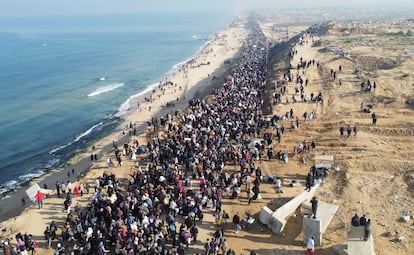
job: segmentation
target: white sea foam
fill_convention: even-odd
[[[192,56],[186,59],[185,60],[173,65],[171,69],[166,73],[163,80],[168,80],[172,78],[181,68],[196,58],[214,39],[209,39],[211,40],[206,41]],[[154,83],[149,85],[145,88],[145,89],[137,94],[130,96],[120,107],[115,115],[117,117],[119,117],[126,114],[131,108],[131,100],[134,98],[142,96],[150,92],[160,84],[158,83]],[[198,37],[197,35],[194,36]]]
[[[41,176],[44,174],[44,171],[39,170],[39,171],[33,173],[29,173],[18,177],[21,182],[26,182]]]
[[[0,195],[4,195],[3,194],[16,189],[18,184],[18,181],[14,180],[10,180],[12,181],[9,181],[0,186]]]
[[[91,133],[94,129],[104,124],[101,122],[93,126],[84,132],[76,136],[75,140],[64,145],[58,147],[49,151],[49,154],[54,154],[59,151],[67,147],[80,140],[84,137]],[[51,161],[48,163],[53,164],[58,163],[54,161]],[[59,161],[58,157],[56,160]]]
[[[9,181],[4,184],[4,187],[10,190],[12,190],[16,188],[16,185],[19,183],[15,180],[10,180],[12,181]]]
[[[1,188],[0,186],[0,195],[2,195],[7,192],[10,191],[10,190],[6,188]]]
[[[115,115],[119,117],[120,116],[124,114],[129,111],[131,107],[130,102],[133,97],[134,97],[136,96],[132,96],[128,98],[120,107],[117,114]]]
[[[49,160],[48,161],[45,166],[46,170],[47,169],[51,168],[57,165],[60,161],[60,157],[55,157]]]
[[[136,94],[129,97],[120,107],[115,115],[117,117],[119,117],[127,113],[131,108],[131,102],[133,98],[139,97],[151,92],[153,90],[160,84],[158,83],[153,83],[148,86],[142,91]]]
[[[68,143],[68,144],[60,146],[49,151],[49,154],[53,154],[72,144],[73,143]]]
[[[106,93],[113,90],[118,88],[124,86],[124,83],[114,83],[101,87],[97,88],[94,92],[88,94],[87,96],[89,97],[93,97],[101,94]]]
[[[75,142],[79,141],[81,139],[92,132],[92,130],[102,125],[104,123],[102,122],[99,123],[93,126],[89,129],[76,137],[77,138],[73,141]]]

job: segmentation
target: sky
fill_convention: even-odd
[[[310,0],[299,0],[291,1],[269,0],[144,0],[47,0],[0,0],[0,17],[18,17],[41,16],[75,15],[94,14],[109,14],[136,13],[145,12],[200,11],[204,10],[211,11],[219,9],[224,12],[233,12],[250,8],[263,8],[268,9],[279,8],[322,7],[327,6],[331,7],[360,6],[368,6],[379,7],[383,6],[406,7],[414,7],[414,0]]]

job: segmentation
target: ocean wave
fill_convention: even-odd
[[[131,99],[135,97],[136,96],[132,96],[130,97],[126,100],[127,101],[123,103],[118,110],[117,114],[116,115],[116,116],[120,116],[124,114],[129,111],[131,107],[130,103]]]
[[[23,184],[28,182],[39,177],[40,177],[45,174],[45,171],[43,170],[36,170],[38,171],[22,175],[18,177],[18,180],[11,180],[7,182],[2,185],[0,185],[0,196],[2,196],[17,189],[18,188]]]
[[[208,40],[202,45],[200,47],[193,55],[178,63],[174,65],[173,66],[166,74],[165,76],[167,80],[172,78],[172,76],[176,74],[181,68],[195,59],[200,55],[203,51],[214,39],[215,38],[210,38],[212,39]]]
[[[12,191],[16,189],[18,185],[18,181],[14,180],[11,180],[0,186],[0,195],[2,195],[8,192]]]
[[[103,130],[109,127],[113,124],[120,120],[117,118],[111,118],[101,122],[93,126],[84,132],[80,134],[71,142],[67,144],[54,149],[48,153],[54,156],[48,160],[48,162],[32,170],[28,173],[15,177],[15,180],[12,180],[0,185],[0,197],[3,197],[12,192],[20,187],[25,183],[29,182],[40,177],[44,175],[49,171],[57,166],[58,164],[74,155],[71,147],[70,146],[74,144],[79,143],[92,133],[95,133],[96,130]],[[64,151],[62,155],[54,154],[66,148],[67,148],[68,152]]]
[[[54,154],[59,151],[72,144],[73,143],[68,143],[68,144],[60,146],[49,151],[49,154]]]
[[[87,96],[89,97],[93,97],[98,95],[103,94],[118,88],[124,86],[124,83],[114,83],[101,87],[97,88],[94,92],[88,94]]]
[[[22,175],[18,177],[21,183],[27,182],[31,180],[39,177],[45,174],[46,173],[42,170],[38,170],[37,172],[30,173],[23,175]]]
[[[78,142],[81,139],[89,134],[96,128],[104,124],[102,123],[104,122],[101,122],[93,126],[86,131],[79,135],[78,135],[74,141],[74,142]]]
[[[210,36],[210,40],[208,40],[202,45],[200,47],[192,56],[187,58],[183,61],[177,63],[173,65],[171,69],[164,75],[164,79],[162,80],[170,80],[176,73],[180,71],[181,68],[189,63],[202,53],[202,51],[215,39],[211,37]],[[159,83],[152,83],[147,86],[144,90],[136,94],[131,96],[119,107],[118,112],[113,116],[120,117],[126,114],[131,108],[131,102],[133,98],[139,97],[151,92],[151,91],[159,85]]]
[[[153,83],[149,85],[144,89],[144,90],[136,94],[131,96],[119,107],[118,112],[114,115],[117,117],[119,117],[126,114],[131,108],[131,101],[135,98],[139,97],[151,92],[153,90],[160,84],[158,83]]]
[[[94,125],[90,128],[84,132],[76,136],[76,137],[73,141],[66,144],[53,149],[49,151],[49,154],[55,154],[55,153],[64,149],[69,146],[70,146],[74,143],[78,142],[79,141],[83,138],[88,135],[95,129],[100,126],[104,124],[104,122],[102,121],[97,124]]]

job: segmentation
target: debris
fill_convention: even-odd
[[[386,235],[388,237],[392,237],[397,233],[394,231],[389,231],[391,232],[387,232]]]
[[[395,243],[399,243],[404,241],[406,238],[407,237],[402,236],[398,238],[396,238],[391,240],[391,242]]]
[[[405,215],[401,217],[402,222],[408,223],[407,222],[410,220],[410,216],[409,215]]]

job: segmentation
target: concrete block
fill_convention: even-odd
[[[322,219],[321,224],[321,233],[324,233],[328,227],[331,221],[339,208],[339,206],[332,204],[330,204],[323,202],[320,201],[318,206],[317,217]]]
[[[337,255],[348,255],[347,244],[338,244],[333,247],[333,249]]]
[[[351,240],[360,240],[364,238],[365,233],[364,226],[353,226],[351,225],[350,231],[348,233],[347,238],[348,236],[348,241]]]
[[[302,203],[306,202],[310,202],[310,201],[314,195],[315,192],[318,185],[309,190],[311,192],[305,191],[301,193],[297,196],[292,199],[276,210],[278,213],[279,217],[284,218],[285,218],[292,214]]]
[[[267,225],[274,233],[281,233],[283,230],[287,221],[287,217],[294,213],[301,204],[305,202],[310,202],[316,190],[319,185],[319,183],[313,187],[309,192],[305,191],[301,193],[297,196],[286,203],[273,212],[267,206],[263,207],[259,215],[259,219],[262,223]]]
[[[348,233],[348,243],[347,241],[348,249],[348,254],[351,255],[375,255],[374,246],[374,241],[372,235],[369,236],[368,240],[364,241],[364,235],[365,233],[364,226],[351,226],[350,230]]]
[[[284,227],[286,223],[286,220],[276,217],[278,216],[274,213],[273,213],[270,218],[268,224],[267,224],[269,229],[273,231],[272,232],[276,233],[280,233],[282,232]]]
[[[267,206],[263,207],[261,211],[259,216],[259,220],[264,224],[268,225],[269,229],[270,229],[275,233],[281,233],[283,230],[287,221],[287,217],[294,213],[299,206],[303,203],[307,201],[309,202],[314,195],[316,188],[320,185],[318,184],[312,188],[310,192],[306,191],[303,192],[283,205],[273,212]]]
[[[315,245],[315,246],[319,246],[322,245],[321,219],[317,218],[317,219],[310,218],[306,216],[304,217],[303,218],[303,229],[302,229],[304,237],[304,242],[306,243],[309,238],[314,237]]]
[[[264,206],[261,210],[259,216],[259,218],[260,222],[266,225],[267,225],[270,219],[272,214],[273,214],[273,211],[269,208],[266,206]]]
[[[354,239],[352,240],[348,239],[348,245],[347,249],[348,251],[348,255],[375,255],[374,245],[374,241],[372,236],[371,234],[367,241]]]
[[[339,207],[336,205],[326,203],[319,200],[318,206],[317,215],[316,219],[310,218],[308,216],[304,216],[303,221],[303,229],[302,229],[304,236],[304,242],[306,243],[308,239],[313,236],[315,241],[315,245],[319,246],[322,245],[322,236],[332,219]]]

